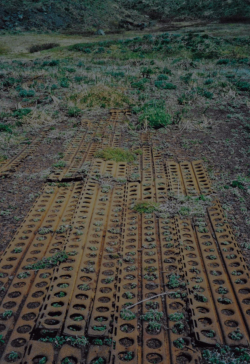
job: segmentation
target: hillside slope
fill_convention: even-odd
[[[234,20],[239,20],[250,19],[250,0],[151,0],[108,0],[104,1],[98,0],[12,0],[8,1],[4,0],[0,0],[0,29],[16,30],[42,30],[77,29],[80,31],[93,33],[96,29],[101,28],[108,30],[115,31],[122,28],[130,29],[135,28],[142,28],[150,25],[150,20],[166,21],[170,19],[175,19],[179,20],[188,19],[206,19],[211,20],[215,19]]]

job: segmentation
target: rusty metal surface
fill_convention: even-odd
[[[25,343],[27,343],[38,316],[38,314],[41,309],[41,305],[49,288],[49,284],[53,275],[51,270],[47,268],[43,274],[41,268],[37,275],[31,270],[27,268],[27,262],[34,262],[39,260],[44,257],[48,258],[52,256],[57,252],[63,249],[65,243],[67,231],[63,233],[60,231],[63,225],[58,223],[66,222],[70,224],[80,191],[82,187],[80,183],[77,183],[72,190],[72,186],[64,188],[58,189],[57,197],[52,205],[44,222],[51,223],[51,232],[55,231],[51,239],[49,235],[50,233],[41,235],[47,239],[41,241],[44,243],[37,243],[33,241],[13,281],[12,286],[3,300],[0,311],[3,315],[7,308],[12,309],[12,316],[4,322],[5,329],[1,331],[5,335],[15,325],[14,329],[11,335],[11,339],[6,349],[10,351],[13,341],[20,339],[23,344],[20,348],[22,355],[25,348]],[[19,310],[24,298],[28,292],[28,296],[22,309],[16,324],[15,323],[14,315]],[[53,219],[52,212],[56,212],[58,210],[59,219]],[[21,328],[28,325],[29,327],[22,332]],[[41,250],[30,250],[35,248]],[[48,240],[47,244],[44,242]],[[35,255],[36,260],[33,259]]]
[[[121,242],[121,234],[122,218],[124,210],[124,200],[125,186],[116,186],[113,191],[107,226],[106,231],[106,235],[104,243],[100,272],[98,281],[90,319],[88,329],[88,335],[91,337],[101,337],[110,335],[112,328],[112,323],[114,318],[115,294],[117,287],[117,273],[119,268],[118,261]],[[114,257],[114,259],[110,259],[110,257]]]
[[[139,309],[138,305],[128,310],[126,307],[137,303],[140,299],[139,257],[140,254],[138,250],[140,246],[139,244],[140,235],[138,227],[140,223],[140,215],[131,209],[131,207],[135,202],[141,198],[140,183],[129,183],[128,186],[126,201],[127,207],[124,214],[124,223],[122,231],[122,242],[121,249],[122,257],[118,271],[117,292],[115,308],[113,339],[116,345],[112,347],[111,356],[111,363],[123,363],[124,352],[130,352],[132,356],[131,363],[136,363],[141,364],[141,348],[138,344],[139,331],[138,328],[138,321]],[[132,295],[128,298],[126,294],[129,290]],[[136,267],[136,269],[131,269],[131,266]]]
[[[249,275],[244,259],[225,218],[219,201],[215,201],[205,217],[193,218],[168,217],[167,209],[164,213],[137,213],[133,208],[138,201],[162,204],[173,195],[191,196],[208,195],[213,191],[202,161],[184,162],[165,161],[161,153],[152,142],[152,132],[135,133],[123,127],[123,122],[131,115],[129,110],[112,109],[107,120],[95,121],[83,120],[65,154],[66,167],[54,171],[50,178],[57,181],[75,181],[60,187],[46,184],[37,200],[1,258],[0,267],[0,284],[5,289],[0,306],[0,333],[7,342],[0,363],[8,363],[10,352],[18,352],[17,364],[35,363],[46,359],[46,363],[59,364],[69,360],[81,364],[92,364],[102,359],[105,364],[184,363],[199,364],[200,356],[194,345],[213,346],[217,344],[248,346],[250,331],[250,300]],[[133,150],[141,148],[142,153],[133,163],[106,161],[94,157],[96,151],[107,146],[123,147]],[[74,347],[65,342],[61,347],[49,343],[47,338],[56,337],[76,339],[85,335],[89,341],[87,347]],[[62,251],[67,254],[67,259],[54,266],[42,266],[36,270],[31,265]],[[243,335],[236,339],[231,336],[234,331]]]
[[[234,346],[238,345],[247,346],[248,342],[247,328],[246,328],[235,296],[229,279],[215,241],[212,236],[209,226],[205,219],[200,218],[195,221],[197,237],[204,262],[207,276],[209,281],[211,291],[213,295],[216,308],[225,343],[230,346]],[[242,334],[242,339],[233,341],[230,335],[235,328],[238,328]],[[208,322],[206,326],[210,326]]]
[[[184,183],[183,182],[181,173],[180,166],[179,164],[173,161],[167,161],[165,165],[166,165],[166,171],[168,183],[168,190],[174,194],[178,196],[179,195],[184,195],[185,193]]]
[[[28,346],[27,351],[27,352],[23,361],[23,364],[40,363],[38,362],[44,358],[46,358],[46,364],[53,364],[54,360],[54,354],[53,345],[49,343],[44,343],[35,341],[31,341]]]
[[[60,364],[68,361],[75,364],[81,364],[82,360],[81,362],[82,355],[81,354],[81,350],[75,347],[65,344],[60,350],[56,363],[56,364]]]
[[[204,271],[204,264],[199,252],[191,222],[189,219],[177,219],[176,222],[180,241],[182,242],[183,246],[180,250],[182,256],[186,282],[188,286],[187,290],[189,302],[192,313],[193,328],[196,336],[197,341],[212,345],[216,343],[216,342],[221,343],[223,342],[221,331],[209,286],[207,277]]]
[[[186,297],[187,293],[185,283],[184,285],[185,279],[183,272],[183,268],[180,250],[180,242],[178,238],[178,234],[176,228],[176,222],[174,218],[170,219],[159,218],[159,233],[161,248],[162,269],[164,286],[165,290],[170,291],[165,297],[166,312],[168,319],[167,324],[170,330],[168,332],[168,337],[170,345],[170,355],[173,363],[181,362],[186,360],[191,363],[196,364],[199,362],[199,353],[193,351],[187,348],[192,345],[191,344],[189,332],[178,331],[175,327],[177,323],[168,318],[177,313],[185,313],[187,308]],[[184,341],[182,349],[178,345],[178,341],[182,339]],[[171,285],[171,275],[175,278],[176,283]]]
[[[202,161],[193,161],[192,164],[193,169],[196,177],[201,194],[206,195],[208,195],[212,193],[213,192],[209,178],[207,172],[204,167]]]
[[[58,192],[58,188],[51,188],[50,186],[46,186],[41,193],[37,200],[20,227],[4,253],[1,257],[0,267],[1,283],[2,286],[7,284],[9,279],[16,271],[19,266],[21,260],[25,254],[32,241],[33,241],[38,230],[42,225],[48,213],[49,208],[55,199]]]
[[[87,182],[83,189],[74,215],[72,227],[65,249],[66,253],[73,257],[68,261],[61,263],[56,273],[42,309],[37,322],[37,327],[41,329],[47,328],[45,329],[57,330],[61,329],[72,294],[72,290],[80,267],[79,267],[83,250],[82,250],[85,244],[87,233],[91,219],[96,197],[97,186],[90,182]],[[79,317],[79,311],[85,310],[86,305],[81,305],[82,301],[78,300],[79,306],[77,306],[76,311]],[[60,320],[54,320],[51,325],[51,318],[56,313],[60,316]]]
[[[129,114],[128,110],[110,110],[110,116],[108,120],[104,120],[92,122],[91,121],[83,120],[80,127],[77,131],[75,136],[64,154],[64,157],[62,161],[65,165],[65,167],[62,163],[62,167],[55,167],[53,171],[48,178],[49,181],[65,181],[82,180],[85,173],[84,168],[84,163],[89,163],[93,158],[96,151],[101,148],[104,148],[110,145],[119,147],[121,135],[121,126],[116,124],[123,119]]]
[[[218,243],[218,247],[231,284],[233,288],[236,299],[240,309],[249,335],[250,333],[250,311],[249,307],[250,303],[250,286],[249,273],[244,258],[231,230],[225,217],[221,205],[218,200],[208,211],[212,226]],[[241,322],[238,322],[237,328]]]
[[[47,136],[48,130],[46,130],[42,132],[40,136],[36,137],[33,141],[15,156],[11,159],[6,161],[0,165],[0,177],[4,177],[9,176],[10,172],[15,172],[18,167],[28,156],[33,154],[37,149],[42,140]]]

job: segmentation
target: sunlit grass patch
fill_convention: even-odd
[[[95,158],[100,158],[106,160],[112,160],[118,162],[132,162],[136,160],[137,156],[137,154],[140,154],[139,151],[133,152],[119,148],[114,148],[110,147],[110,148],[103,149],[96,152],[95,154]]]

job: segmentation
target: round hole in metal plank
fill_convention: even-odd
[[[4,331],[6,328],[7,327],[3,324],[0,324],[0,332]]]
[[[83,300],[87,300],[88,299],[88,295],[82,294],[78,294],[77,296],[76,294],[76,299]]]
[[[42,291],[37,291],[33,293],[32,296],[34,298],[42,297],[45,293]]]
[[[6,362],[14,362],[19,361],[22,356],[22,353],[15,351],[15,355],[16,354],[14,359],[10,358],[9,356],[11,353],[6,354],[4,358]]]
[[[13,301],[9,301],[4,304],[3,305],[4,308],[6,309],[10,309],[16,306],[17,303]]]
[[[82,311],[86,309],[86,306],[84,305],[77,304],[72,307],[76,310]]]
[[[150,363],[157,364],[162,362],[163,358],[160,354],[156,353],[148,353],[146,356],[147,361]]]
[[[11,343],[11,346],[16,347],[21,347],[25,345],[27,341],[26,339],[22,338],[16,338],[18,339],[14,339]]]
[[[35,356],[32,360],[32,364],[40,364],[41,362],[46,364],[47,363],[47,357],[44,355],[39,355]],[[44,357],[45,359],[46,361],[44,361]]]
[[[225,325],[229,327],[238,327],[239,325],[239,323],[237,321],[233,320],[228,320],[224,322]]]
[[[46,325],[51,326],[53,326],[58,324],[61,322],[59,320],[51,319],[47,319],[44,321]]]
[[[162,342],[160,340],[156,339],[149,339],[146,343],[147,346],[151,349],[157,349],[161,347],[162,346]]]
[[[210,310],[208,308],[202,307],[197,307],[197,311],[204,314],[204,313],[208,313]]]
[[[126,337],[121,339],[120,338],[119,342],[122,346],[129,347],[133,345],[134,344],[134,340],[130,338]]]
[[[200,323],[204,326],[208,326],[212,324],[212,320],[211,319],[207,317],[202,317],[204,318],[201,318],[197,321],[202,322]]]
[[[35,319],[36,318],[36,314],[32,312],[26,314],[25,313],[22,317],[23,320],[27,321],[31,321]]]
[[[69,330],[74,331],[81,331],[82,330],[82,326],[78,325],[71,325],[67,327]]]

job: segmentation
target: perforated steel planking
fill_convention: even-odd
[[[102,361],[105,363],[110,363],[110,349],[108,346],[104,345],[99,346],[97,345],[91,345],[88,353],[86,363],[88,364],[92,364],[96,362],[98,363],[98,359],[100,363],[100,358],[104,360]]]
[[[223,210],[219,201],[214,201],[214,205],[208,209],[208,211],[212,226],[218,243],[218,247],[229,279],[234,291],[235,296],[243,317],[249,336],[250,334],[250,307],[249,309],[250,302],[249,273],[242,253],[236,241],[229,225],[224,215]],[[238,321],[236,327],[238,327],[240,323]],[[221,273],[218,269],[218,275]]]
[[[19,352],[23,358],[23,356],[32,332],[33,330],[43,303],[46,294],[50,287],[51,281],[58,277],[54,276],[53,269],[46,269],[45,271],[41,270],[37,274],[28,294],[27,298],[21,311],[18,319],[11,334],[8,345],[6,347],[4,356],[7,355],[17,347],[19,348]],[[82,188],[82,183],[79,182],[75,184],[67,205],[61,218],[61,222],[70,225]],[[67,232],[60,232],[61,224],[59,230],[54,234],[46,253],[46,258],[50,257],[58,251],[63,249],[66,242],[66,236]],[[26,273],[20,276],[20,283],[27,281],[27,272],[23,272]],[[49,319],[53,322],[53,312]]]
[[[44,358],[46,358],[46,364],[53,364],[54,362],[54,352],[53,345],[50,343],[46,343],[35,341],[31,341],[28,346],[28,348],[27,352],[23,361],[23,364],[30,364],[37,363]]]
[[[173,193],[177,195],[184,195],[185,193],[185,191],[181,173],[179,164],[173,161],[167,161],[165,165],[166,165],[166,171],[168,183],[168,190]]]
[[[211,183],[206,172],[204,167],[201,161],[195,161],[191,163],[186,161],[179,163],[172,161],[166,161],[166,171],[168,182],[168,190],[173,193],[177,195],[181,195],[196,196],[201,194],[208,195],[212,193]]]
[[[200,191],[200,193],[204,195],[208,195],[212,193],[213,191],[210,180],[208,176],[207,172],[204,167],[202,161],[193,161],[192,164],[193,169],[197,180]]]
[[[14,275],[22,259],[31,243],[35,238],[36,233],[43,223],[51,205],[55,199],[58,193],[58,188],[53,188],[53,189],[49,186],[45,186],[41,193],[40,197],[38,197],[34,205],[21,225],[18,230],[14,237],[6,249],[4,253],[1,258],[0,267],[0,280],[2,286],[7,284],[10,277]]]
[[[107,147],[112,145],[118,137],[119,140],[120,136],[120,131],[115,133],[117,122],[123,120],[124,115],[124,111],[118,111],[112,112],[110,118],[106,121],[103,120],[94,122],[86,121],[81,122],[84,129],[79,129],[76,135],[65,153],[63,161],[67,165],[64,167],[56,167],[55,171],[48,178],[49,181],[64,181],[81,180],[85,172],[83,167],[93,159],[95,153],[98,149]],[[119,137],[117,135],[118,132]]]
[[[212,236],[209,225],[205,220],[201,218],[195,220],[196,232],[198,239],[199,245],[204,262],[207,275],[214,300],[222,331],[224,341],[227,345],[232,346],[240,345],[244,346],[248,346],[248,336],[246,327],[239,308],[228,276],[226,271],[215,241]],[[242,338],[238,340],[234,340],[230,337],[234,329],[238,328],[242,334]],[[209,321],[204,320],[204,326],[208,328],[209,326]],[[199,289],[195,290],[198,294]]]
[[[144,300],[162,293],[161,270],[161,266],[158,259],[158,252],[159,246],[156,227],[156,220],[153,214],[142,214],[142,247],[143,251],[142,260],[142,299]],[[165,363],[169,355],[169,348],[162,324],[162,318],[157,318],[157,315],[163,314],[162,298],[160,296],[152,300],[143,302],[142,308],[143,320],[143,356],[142,361],[143,363],[150,362]],[[142,193],[145,189],[147,192],[147,200],[154,201],[154,186],[148,186],[146,187],[142,187]],[[157,322],[160,327],[156,328],[153,327],[151,321]],[[152,317],[149,320],[148,317]]]
[[[161,153],[154,148],[152,149],[153,163],[155,180],[156,200],[159,203],[163,202],[166,200],[167,196],[167,182],[164,169],[164,164],[162,158]]]
[[[197,341],[207,344],[214,345],[217,343],[223,343],[223,340],[220,326],[218,320],[218,318],[211,293],[207,277],[205,273],[204,264],[199,252],[199,251],[193,230],[191,222],[189,219],[183,219],[177,218],[176,222],[180,241],[183,245],[180,250],[183,260],[183,267],[185,274],[189,302],[192,315],[193,328]]]
[[[50,209],[42,227],[44,231],[43,238],[39,243],[33,242],[27,252],[21,266],[17,272],[17,274],[13,280],[12,284],[3,300],[0,309],[3,319],[6,308],[11,308],[12,313],[11,317],[4,319],[4,328],[1,334],[6,335],[9,330],[12,329],[15,322],[15,315],[27,294],[34,288],[32,285],[35,275],[33,271],[28,268],[29,264],[40,260],[45,256],[48,258],[54,254],[62,248],[64,237],[58,230],[52,237],[51,232],[56,231],[59,226],[60,221],[64,218],[66,220],[71,211],[75,206],[75,200],[72,195],[72,186],[69,187],[61,188],[57,196]],[[44,296],[49,282],[35,282],[35,291],[33,289],[32,297],[38,298]],[[23,321],[29,321],[33,325],[37,316],[33,311],[33,305],[31,304],[32,312],[29,312],[29,306],[23,310],[22,316],[20,316]],[[58,219],[55,218],[55,212],[58,212]],[[45,224],[50,224],[49,230]]]
[[[118,264],[117,262],[120,257],[119,253],[121,240],[121,231],[122,217],[124,210],[124,200],[125,186],[115,186],[113,191],[107,227],[103,250],[101,266],[97,287],[90,319],[88,327],[88,335],[92,337],[98,337],[109,336],[111,331],[113,318],[114,318],[115,296],[115,292],[117,288],[117,279]],[[103,330],[99,331],[101,327]]]
[[[109,189],[108,193],[105,189],[100,188],[98,194],[91,224],[89,230],[82,258],[80,265],[81,269],[78,273],[67,316],[65,321],[64,334],[73,335],[84,335],[86,324],[87,324],[91,306],[95,295],[98,275],[99,275],[100,263],[100,254],[102,254],[104,238],[106,231],[106,227],[110,206],[112,191]],[[80,315],[74,307],[80,300],[83,300],[86,308],[86,315],[81,315],[82,319],[75,323],[75,317]],[[103,173],[110,171],[115,168],[115,164],[107,162],[105,166],[103,163],[104,168]],[[87,267],[88,269],[88,273],[83,272]],[[105,294],[103,297],[105,303]],[[90,264],[92,269],[89,269]]]
[[[68,363],[81,364],[82,362],[81,358],[82,358],[81,350],[75,347],[65,344],[60,350],[59,353],[56,363],[57,364]]]
[[[41,329],[45,328],[53,330],[58,330],[62,328],[63,322],[72,294],[72,292],[80,266],[81,259],[88,234],[88,231],[92,216],[92,213],[95,205],[98,188],[96,184],[90,181],[87,181],[84,187],[74,215],[72,227],[65,249],[67,253],[71,256],[74,261],[68,261],[61,263],[56,273],[54,281],[52,283],[39,317],[37,327]],[[86,308],[79,299],[73,307],[78,315]],[[54,321],[52,326],[50,320],[56,312],[60,314],[60,320]],[[98,166],[100,171],[103,167],[103,162]],[[69,279],[71,284],[69,284]]]
[[[131,270],[131,266],[139,267],[139,254],[138,250],[139,246],[139,232],[138,225],[140,222],[140,215],[131,209],[132,205],[141,198],[140,183],[128,183],[127,197],[126,201],[127,205],[124,216],[124,225],[123,230],[121,252],[122,250],[122,261],[118,273],[118,277],[116,303],[115,311],[114,324],[113,339],[115,342],[111,352],[111,363],[122,364],[124,356],[128,351],[132,353],[132,358],[131,363],[141,364],[141,348],[138,344],[139,331],[138,329],[137,318],[139,307],[137,305],[129,310],[126,310],[126,306],[136,304],[139,300],[140,280],[139,269]],[[132,297],[127,297],[126,293],[128,290],[132,292]]]
[[[181,283],[184,282],[182,262],[180,251],[180,244],[177,233],[176,226],[176,222],[175,218],[167,219],[159,218],[159,233],[161,248],[160,256],[161,254],[163,279],[165,291],[170,291],[169,294],[165,295],[166,313],[168,318],[173,314],[183,312],[187,309],[185,300],[186,294],[186,288]],[[188,362],[194,364],[199,364],[199,352],[189,351],[188,346],[191,346],[191,342],[190,337],[174,329],[175,322],[168,319],[167,324],[170,329],[168,332],[168,338],[170,345],[170,351],[171,363],[177,363]],[[175,278],[181,284],[170,285],[170,278],[173,274]],[[181,346],[178,345],[179,341],[184,342]]]
[[[26,146],[24,149],[11,159],[6,161],[2,164],[0,166],[0,178],[3,177],[9,176],[10,172],[15,172],[20,164],[30,155],[31,155],[37,150],[38,146],[46,135],[47,135],[48,131],[49,130],[45,130],[39,137],[37,137],[32,141],[30,145]]]
[[[192,165],[190,162],[181,162],[180,164],[180,168],[184,185],[185,187],[186,194],[189,196],[196,196],[200,194],[200,192],[196,178],[195,174],[193,170]]]

